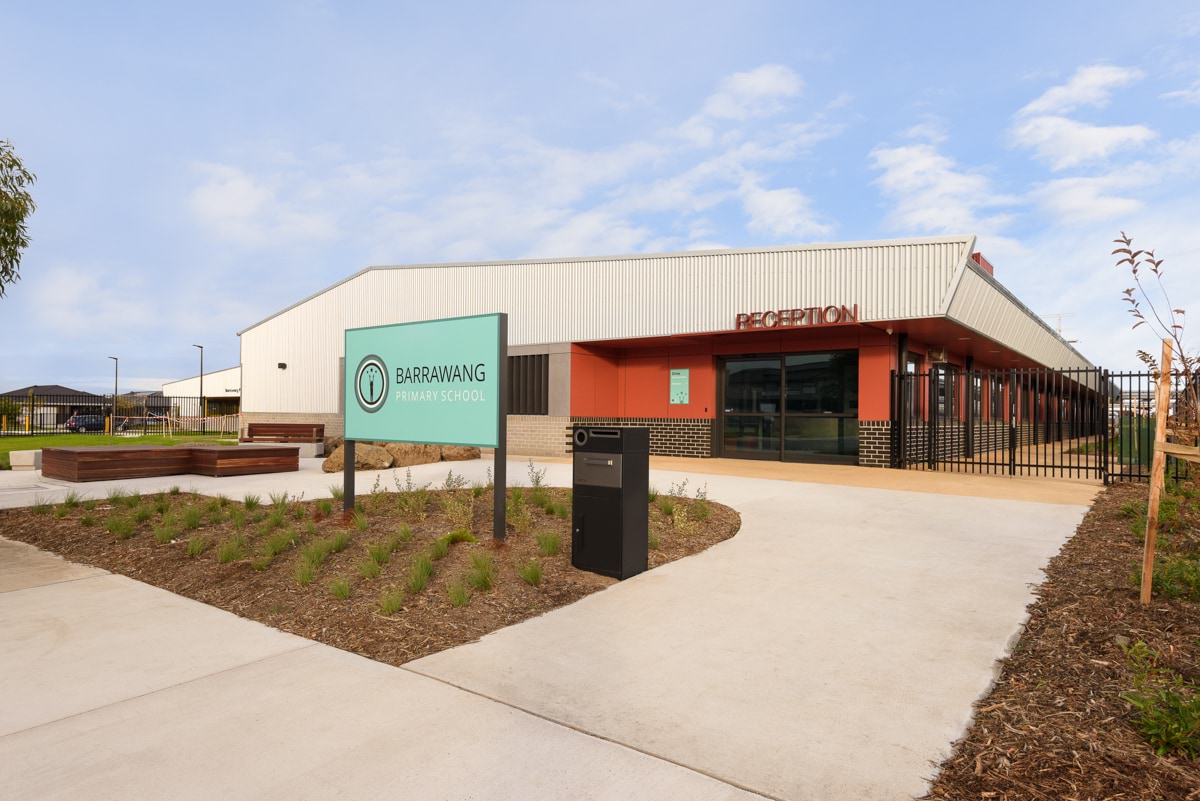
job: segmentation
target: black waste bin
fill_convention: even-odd
[[[574,445],[572,563],[578,569],[624,579],[645,571],[648,565],[648,477],[649,429],[634,427],[605,428],[577,426],[572,429]]]

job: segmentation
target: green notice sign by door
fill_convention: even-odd
[[[506,367],[506,321],[503,315],[497,314],[345,330],[345,438],[353,441],[382,441],[498,447],[501,435],[501,369]]]
[[[690,388],[689,377],[690,373],[689,369],[670,369],[669,400],[670,404],[675,405],[680,404],[685,405],[690,402]]]

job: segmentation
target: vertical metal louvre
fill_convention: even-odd
[[[509,413],[520,415],[548,415],[549,385],[549,357],[546,353],[534,355],[510,356],[508,360],[509,378]]]

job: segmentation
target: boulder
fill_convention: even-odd
[[[323,441],[325,453],[331,454],[343,445],[344,437],[340,436],[326,436]]]
[[[355,470],[376,470],[385,469],[392,466],[393,460],[392,455],[385,449],[377,446],[359,443],[355,446]],[[323,471],[327,473],[334,473],[341,472],[344,468],[344,446],[338,446],[330,456],[325,459],[322,466]]]
[[[481,451],[479,447],[457,446],[452,446],[446,445],[441,447],[441,461],[457,461],[479,459],[481,456]]]
[[[393,467],[403,467],[420,464],[435,463],[441,460],[441,450],[439,446],[407,443],[387,443],[383,447],[393,458]]]

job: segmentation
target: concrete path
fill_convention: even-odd
[[[74,565],[22,544],[0,541],[0,799],[42,800],[217,799],[354,799],[693,799],[747,801],[756,797],[691,770],[576,731],[433,680],[277,631],[124,577]]]
[[[651,481],[662,489],[685,478],[743,514],[743,530],[727,542],[471,644],[394,669],[288,636],[120,577],[92,575],[0,593],[0,641],[19,645],[0,656],[0,686],[27,700],[1,712],[0,761],[17,772],[0,771],[0,797],[279,797],[539,798],[544,797],[739,798],[739,788],[779,799],[904,799],[923,792],[934,768],[969,722],[972,702],[989,688],[995,664],[1020,626],[1040,569],[1078,525],[1094,487],[1047,503],[655,470]],[[124,484],[148,492],[177,483],[209,494],[287,491],[322,497],[337,478],[319,473],[313,461],[301,473],[231,479],[146,480]],[[448,470],[481,481],[487,461],[413,467],[414,481],[439,483]],[[570,466],[546,463],[548,484],[569,485]],[[509,475],[528,484],[524,464],[513,462]],[[170,638],[171,629],[189,631],[188,643]],[[361,490],[369,490],[374,477],[359,474]],[[107,655],[115,641],[127,657]]]

